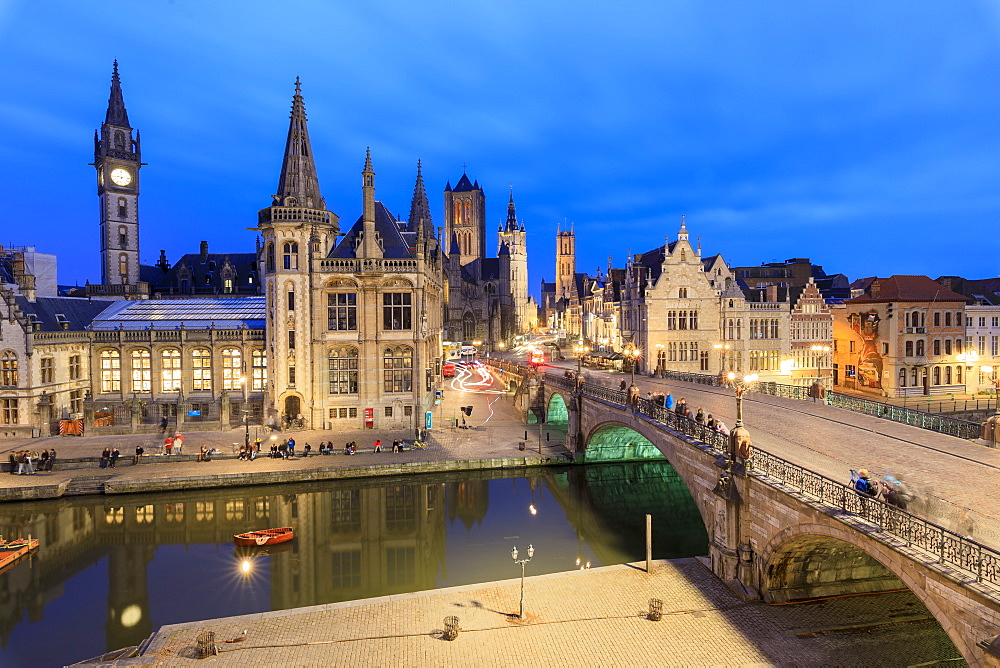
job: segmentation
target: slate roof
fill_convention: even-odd
[[[879,303],[905,301],[966,302],[967,298],[963,295],[954,292],[926,276],[904,275],[898,275],[887,278],[875,278],[869,285],[867,294],[849,300],[848,304],[865,303]]]
[[[480,275],[482,280],[499,280],[500,272],[499,258],[482,258],[480,262]]]
[[[140,279],[150,283],[151,293],[166,292],[181,294],[183,280],[185,275],[189,276],[188,294],[221,294],[223,290],[223,281],[222,270],[228,262],[235,272],[234,281],[234,293],[248,295],[261,294],[261,282],[258,274],[257,255],[252,253],[207,253],[203,256],[199,253],[185,254],[171,267],[165,273],[161,267],[144,265],[140,266]]]
[[[937,282],[954,291],[964,295],[978,305],[985,306],[993,306],[1000,305],[1000,278],[976,279],[966,279],[955,276],[943,276],[936,279]]]
[[[68,324],[67,329],[71,331],[81,331],[86,329],[99,314],[111,305],[118,302],[111,300],[104,300],[73,297],[40,297],[34,302],[30,302],[23,296],[17,296],[14,301],[20,310],[40,324],[38,331],[59,331],[64,329],[56,315],[60,314],[65,316],[65,320]]]
[[[244,326],[249,329],[263,330],[265,326],[265,298],[256,296],[212,299],[176,299],[128,301],[122,300],[112,302],[90,323],[93,330],[112,330],[120,327],[127,330],[146,329],[176,329],[182,327],[186,329],[237,329]]]
[[[466,192],[480,189],[477,180],[475,183],[471,183],[467,175],[464,172],[461,178],[453,189],[453,192]]]
[[[399,222],[380,201],[375,201],[375,228],[383,245],[383,258],[409,258],[413,257],[408,243],[401,232],[399,226]],[[341,241],[328,255],[332,258],[353,258],[357,257],[355,250],[364,227],[362,215],[344,236]]]

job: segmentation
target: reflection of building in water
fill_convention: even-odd
[[[456,517],[460,520],[467,530],[471,530],[474,525],[481,524],[486,515],[489,504],[489,480],[469,480],[446,484],[447,504],[447,515],[449,523],[453,523]]]
[[[109,561],[106,638],[109,650],[140,643],[151,631],[147,582],[154,564],[155,547],[167,544],[227,544],[236,533],[267,527],[292,526],[297,531],[292,551],[271,555],[271,605],[277,609],[434,588],[438,569],[443,568],[445,549],[444,484],[401,485],[364,489],[363,482],[347,481],[328,492],[280,494],[270,487],[267,495],[248,490],[237,496],[226,490],[126,498],[88,497],[69,502],[61,501],[0,506],[0,533],[6,538],[31,535],[41,540],[42,550],[33,558],[31,568],[19,566],[0,576],[0,639],[5,647],[27,610],[30,621],[40,621],[46,604],[62,595],[65,582],[106,557]]]
[[[445,566],[444,484],[405,484],[367,489],[358,484],[342,483],[329,493],[286,496],[275,516],[276,523],[298,527],[293,552],[276,555],[271,562],[272,609],[281,609],[435,588],[437,572]]]
[[[652,515],[654,558],[675,558],[697,554],[708,554],[708,537],[698,509],[685,484],[673,467],[667,461],[621,465],[610,464],[573,468],[564,473],[546,474],[546,487],[563,508],[582,541],[586,540],[603,564],[621,563],[641,559],[645,553],[645,513]]]

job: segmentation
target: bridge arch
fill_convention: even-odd
[[[908,568],[905,557],[879,543],[847,528],[820,524],[804,524],[785,528],[774,535],[760,557],[760,593],[765,602],[774,603],[806,600],[846,594],[875,593],[908,588],[927,609],[964,657],[972,656],[974,650],[964,632],[958,626],[952,605],[928,591],[926,584],[933,582]]]
[[[546,422],[551,425],[568,425],[569,417],[566,403],[563,397],[560,393],[553,393],[548,402],[546,410]]]
[[[587,463],[615,461],[646,460],[662,460],[666,458],[662,452],[645,436],[631,427],[620,423],[604,423],[593,430],[585,442],[584,448]]]

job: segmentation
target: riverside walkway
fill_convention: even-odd
[[[135,658],[118,660],[115,665],[319,666],[324,665],[614,666],[909,665],[955,660],[948,665],[963,665],[958,653],[939,627],[909,592],[843,597],[796,605],[767,605],[741,602],[696,559],[655,562],[650,574],[633,564],[533,577],[526,579],[526,620],[517,618],[521,582],[517,579],[439,590],[167,626],[154,633]],[[198,660],[198,636],[213,631],[219,655]],[[453,641],[443,639],[444,617],[457,616],[461,631]],[[652,622],[646,616],[650,597],[663,600],[662,620]]]

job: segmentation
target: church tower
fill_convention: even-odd
[[[575,296],[575,233],[572,229],[568,231],[557,230],[557,239],[556,274],[556,299],[569,299]]]
[[[321,194],[309,138],[305,109],[298,78],[296,78],[289,127],[277,191],[270,206],[258,212],[258,227],[263,237],[262,275],[267,307],[267,351],[271,373],[268,383],[270,404],[279,414],[295,417],[300,414],[306,417],[307,427],[311,427],[313,384],[312,341],[316,340],[310,315],[314,310],[312,286],[316,267],[335,245],[339,224],[338,217],[327,209]]]
[[[450,247],[456,244],[459,252],[459,262],[463,266],[486,257],[486,239],[485,196],[478,182],[471,182],[464,172],[453,190],[449,182],[446,186],[444,197],[445,235],[444,243]]]
[[[100,222],[102,285],[107,286],[118,285],[135,286],[139,283],[139,241],[138,218],[139,170],[141,165],[139,131],[133,137],[125,106],[119,77],[117,60],[115,60],[105,121],[95,133],[95,151],[94,158],[100,203]],[[123,295],[135,291],[135,287],[119,289]]]
[[[504,338],[508,339],[526,331],[530,328],[528,285],[526,235],[523,224],[518,224],[512,188],[511,191],[506,222],[498,230],[499,245],[498,256],[500,263],[500,296],[502,307],[502,330]]]

